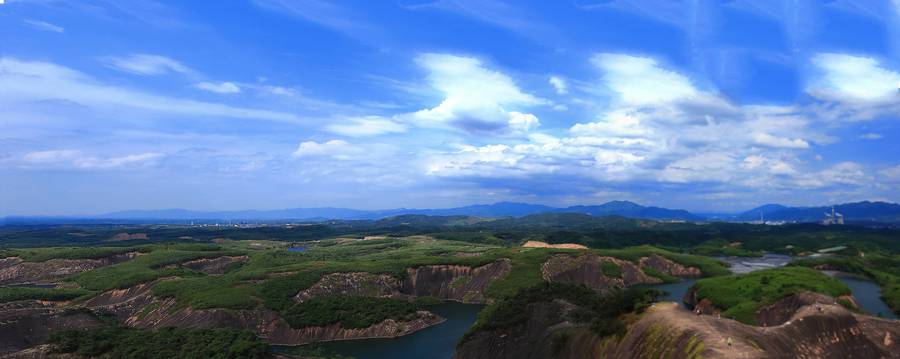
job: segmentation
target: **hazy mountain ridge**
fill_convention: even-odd
[[[830,206],[810,207],[790,207],[778,204],[768,204],[737,214],[719,214],[713,215],[695,214],[685,210],[640,205],[629,201],[613,201],[598,205],[578,205],[561,208],[535,204],[511,202],[503,202],[439,209],[413,209],[403,208],[379,210],[364,210],[328,207],[310,208],[295,208],[272,210],[202,211],[181,209],[139,210],[120,211],[92,216],[35,216],[31,217],[13,216],[2,218],[4,223],[59,223],[76,220],[80,223],[111,221],[117,223],[137,222],[148,223],[163,221],[278,221],[299,220],[303,221],[336,220],[382,220],[394,217],[410,215],[446,217],[450,216],[491,218],[518,217],[549,213],[575,213],[593,216],[616,216],[639,219],[689,221],[734,221],[743,222],[760,220],[760,213],[766,221],[807,222],[817,222],[824,218],[824,213],[832,211]],[[844,215],[847,222],[900,222],[900,204],[864,201],[835,205],[835,210]]]

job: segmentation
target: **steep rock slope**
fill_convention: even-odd
[[[400,292],[414,296],[432,296],[440,299],[451,300],[467,303],[485,303],[484,291],[492,283],[508,274],[511,269],[511,262],[507,259],[502,259],[476,268],[454,265],[433,265],[407,269],[407,274],[401,285]]]
[[[95,269],[100,267],[122,262],[138,256],[139,252],[131,252],[98,259],[52,259],[41,262],[28,262],[16,257],[9,257],[0,259],[0,285],[23,283],[44,283],[56,281],[71,275]]]
[[[678,276],[697,276],[701,274],[699,269],[692,267],[685,267],[681,265],[656,254],[640,258],[638,266],[628,261],[612,257],[600,256],[593,254],[585,254],[576,256],[561,254],[552,257],[543,264],[541,268],[543,277],[547,282],[554,282],[584,285],[592,289],[599,290],[628,287],[639,284],[649,284],[662,283],[661,279],[646,274],[643,269],[650,268],[669,275]],[[618,268],[614,270],[606,269],[614,266]]]
[[[478,358],[577,358],[592,357],[615,358],[869,358],[900,358],[900,345],[896,342],[900,331],[900,322],[852,313],[841,306],[833,304],[834,299],[813,297],[787,298],[774,305],[780,306],[782,311],[795,308],[789,319],[777,326],[759,327],[706,315],[699,316],[672,303],[660,303],[651,308],[632,324],[623,338],[599,337],[583,326],[574,326],[566,317],[566,305],[556,302],[537,308],[525,308],[529,314],[529,323],[513,332],[477,332],[457,348],[455,359]]]

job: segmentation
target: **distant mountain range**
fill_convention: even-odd
[[[409,209],[363,210],[325,207],[321,208],[297,208],[273,210],[211,211],[194,211],[182,209],[142,210],[121,211],[92,216],[68,217],[5,217],[0,223],[100,223],[106,221],[110,223],[160,223],[176,221],[296,221],[341,220],[376,220],[405,215],[495,217],[519,217],[536,214],[551,213],[576,213],[594,216],[616,216],[639,219],[693,221],[726,221],[747,222],[760,220],[760,214],[766,221],[817,222],[823,219],[825,212],[830,212],[831,207],[789,207],[777,204],[769,204],[736,214],[696,214],[683,210],[640,205],[629,201],[613,201],[598,205],[580,205],[561,208],[527,203],[505,202],[440,209]],[[844,215],[846,222],[881,222],[900,223],[900,204],[865,201],[836,205],[835,210]]]
[[[761,213],[763,219],[767,221],[812,222],[819,222],[825,217],[825,213],[831,213],[832,206],[810,207],[788,207],[777,204],[768,204],[736,215],[732,220],[741,221],[750,221],[759,220]],[[834,210],[844,216],[845,222],[889,222],[893,223],[900,222],[900,205],[893,203],[865,201],[835,205]]]
[[[486,205],[474,205],[442,209],[412,209],[360,210],[341,208],[298,208],[262,211],[192,211],[180,209],[124,211],[103,214],[95,217],[118,220],[127,219],[145,219],[190,220],[206,219],[229,220],[260,220],[264,221],[285,220],[314,220],[331,219],[348,220],[379,219],[403,215],[501,217],[519,217],[537,213],[560,212],[582,213],[597,216],[606,216],[615,215],[633,218],[664,220],[700,220],[704,219],[687,211],[643,206],[627,201],[613,201],[601,205],[585,206],[581,205],[561,208],[526,203],[502,202]]]

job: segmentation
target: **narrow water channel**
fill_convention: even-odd
[[[474,323],[479,312],[484,306],[447,302],[428,309],[448,320],[442,323],[406,336],[390,339],[373,339],[327,342],[320,345],[325,351],[361,359],[418,359],[423,358],[448,359],[452,357],[457,342],[462,336]]]

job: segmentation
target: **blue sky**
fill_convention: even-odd
[[[900,1],[544,1],[538,2],[462,1],[348,1],[270,0],[207,2],[6,0],[0,7],[0,215],[89,214],[125,209],[183,208],[207,210],[333,206],[358,208],[441,207],[514,200],[563,206],[620,200],[700,211],[733,211],[771,202],[812,205],[861,200],[900,200]]]

